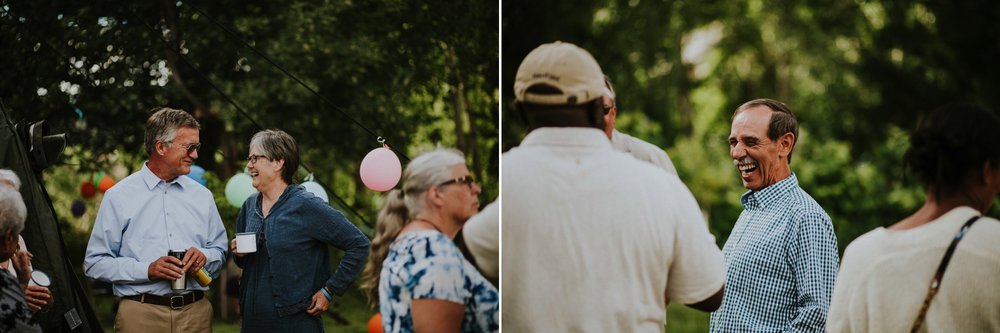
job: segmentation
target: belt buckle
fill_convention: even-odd
[[[174,296],[170,296],[170,302],[169,306],[174,310],[178,310],[182,308],[184,305],[184,299],[183,295],[172,295]]]

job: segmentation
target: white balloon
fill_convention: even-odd
[[[252,186],[252,177],[246,173],[241,172],[230,178],[225,188],[225,194],[228,201],[233,207],[241,208],[246,199],[252,195],[253,193],[258,191]]]
[[[312,193],[324,201],[324,202],[329,203],[329,199],[327,194],[324,188],[318,183],[314,181],[308,181],[301,184],[306,190]]]

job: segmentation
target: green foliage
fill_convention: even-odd
[[[529,51],[541,44],[557,40],[572,42],[590,51],[614,83],[619,103],[618,129],[665,148],[701,206],[720,245],[724,242],[741,210],[739,198],[744,192],[726,146],[732,110],[742,103],[755,98],[773,98],[787,103],[800,119],[801,129],[792,164],[801,184],[831,215],[841,250],[863,232],[898,221],[917,209],[925,200],[919,184],[904,179],[902,156],[908,146],[908,130],[914,127],[919,114],[947,102],[963,100],[982,103],[994,109],[999,106],[1000,67],[994,61],[1000,53],[1000,44],[983,42],[999,39],[1000,26],[989,23],[1000,17],[1000,4],[991,2],[907,1],[770,1],[752,0],[721,2],[614,0],[545,2],[512,0],[503,2],[504,61],[502,71],[504,149],[517,145],[526,131],[512,108],[511,88],[518,64]]]
[[[665,332],[670,333],[696,333],[709,331],[709,313],[700,311],[672,301],[667,308],[667,321],[665,327]]]
[[[46,119],[58,131],[70,131],[73,149],[68,151],[77,173],[104,171],[114,164],[106,155],[141,156],[143,125],[152,106],[166,105],[191,111],[202,124],[202,147],[198,163],[224,181],[243,168],[249,137],[262,128],[281,128],[297,139],[303,159],[302,179],[312,172],[331,194],[341,198],[361,216],[349,214],[355,221],[372,223],[378,208],[372,201],[377,196],[359,184],[358,165],[367,152],[380,146],[378,136],[409,158],[438,145],[458,148],[467,154],[470,169],[485,188],[481,202],[491,202],[498,194],[498,147],[497,108],[498,39],[496,6],[488,3],[439,1],[418,2],[336,1],[300,1],[282,4],[233,2],[111,1],[83,4],[54,1],[13,1],[0,7],[1,38],[7,47],[0,59],[22,65],[1,68],[0,97],[14,120]],[[243,39],[302,81],[307,89],[239,41]]]
[[[484,189],[480,199],[484,205],[499,196],[499,137],[498,120],[499,12],[495,3],[470,1],[335,1],[309,0],[286,2],[198,1],[101,1],[85,3],[53,0],[31,1],[14,0],[0,3],[1,62],[14,65],[0,67],[0,100],[13,121],[46,119],[55,132],[70,132],[65,164],[45,171],[43,180],[54,203],[72,261],[80,263],[102,195],[85,201],[86,214],[75,218],[70,211],[71,202],[80,198],[80,183],[97,172],[109,172],[118,180],[141,167],[144,124],[151,108],[163,105],[190,111],[202,125],[198,164],[207,170],[205,177],[228,230],[232,233],[238,210],[227,203],[224,194],[225,181],[244,168],[250,137],[261,128],[280,128],[296,138],[302,158],[299,182],[311,173],[326,188],[332,202],[364,231],[370,231],[383,197],[360,184],[359,164],[368,152],[381,146],[378,136],[408,158],[441,145],[464,151],[471,171]],[[267,56],[271,62],[244,45],[242,39]],[[278,65],[296,76],[306,87],[278,69]]]

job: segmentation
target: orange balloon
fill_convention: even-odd
[[[383,333],[383,331],[380,313],[377,313],[373,316],[372,316],[368,323],[368,333]]]
[[[104,192],[105,192],[113,186],[114,186],[116,182],[115,181],[112,177],[105,175],[100,181],[98,185],[99,190],[103,193]]]

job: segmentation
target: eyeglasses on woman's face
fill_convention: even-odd
[[[438,184],[439,187],[448,185],[453,184],[462,184],[467,185],[471,190],[472,185],[476,184],[474,179],[470,174],[465,176],[449,180],[442,183]]]
[[[247,160],[248,164],[252,165],[256,164],[259,158],[262,158],[267,160],[270,161],[271,159],[264,155],[260,155],[252,154],[247,157]]]

